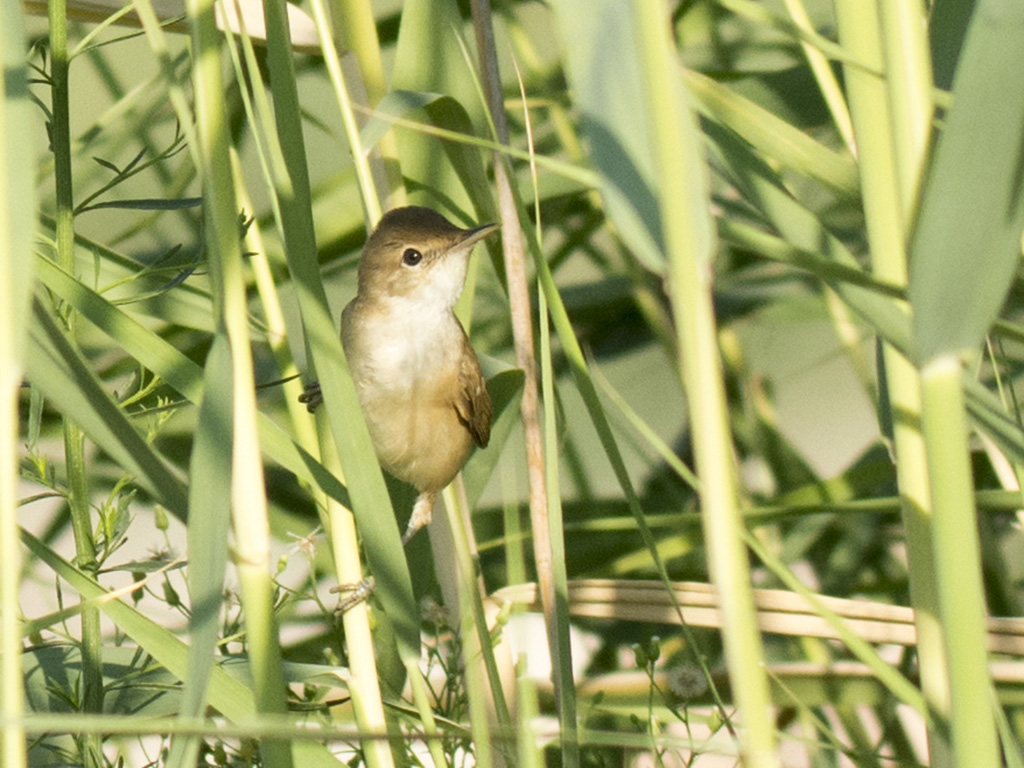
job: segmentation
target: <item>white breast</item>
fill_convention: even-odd
[[[351,371],[379,460],[392,474],[422,489],[426,485],[447,483],[458,467],[448,470],[451,458],[438,465],[441,445],[451,440],[458,442],[459,466],[471,447],[469,432],[459,423],[453,404],[454,373],[462,352],[462,329],[449,309],[440,307],[435,311],[424,311],[422,306],[412,307],[406,299],[390,299],[384,312],[378,305],[372,313],[354,301],[343,314],[343,340]]]

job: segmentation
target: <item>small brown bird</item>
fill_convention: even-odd
[[[474,245],[499,227],[492,223],[464,231],[434,211],[423,207],[404,207],[387,212],[367,241],[359,263],[357,296],[345,307],[342,316],[342,342],[377,456],[384,469],[419,490],[403,543],[430,522],[438,493],[454,479],[476,445],[486,447],[490,434],[492,406],[476,354],[453,310],[464,286],[469,255]],[[319,385],[313,383],[300,398],[311,411],[320,403]]]

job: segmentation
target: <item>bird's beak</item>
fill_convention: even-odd
[[[464,231],[459,245],[463,247],[469,248],[495,231],[500,228],[500,224],[493,223],[489,223]]]

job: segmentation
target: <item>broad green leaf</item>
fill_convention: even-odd
[[[203,393],[189,465],[188,581],[191,611],[189,629],[188,671],[183,691],[180,714],[185,717],[202,717],[207,705],[208,683],[213,668],[220,627],[220,611],[223,593],[231,510],[224,500],[232,498],[232,373],[229,342],[225,335],[217,334],[206,360]],[[184,736],[173,739],[168,763],[173,767],[195,762],[198,743],[194,737]]]
[[[935,0],[931,9],[928,26],[931,43],[935,85],[940,88],[947,89],[951,87],[956,67],[964,41],[966,31],[977,0]]]
[[[589,145],[589,156],[601,179],[601,190],[609,215],[623,240],[645,267],[659,274],[665,272],[663,229],[656,197],[657,185],[656,162],[651,150],[651,138],[654,134],[650,103],[641,70],[642,40],[638,39],[630,3],[617,0],[555,0],[552,4],[555,9],[566,57],[566,68],[574,102],[579,111],[580,128]]]
[[[1024,223],[1024,79],[1020,75],[1020,51],[1024,50],[1024,6],[1017,0],[979,0],[964,46],[954,82],[953,104],[947,114],[923,188],[917,225],[911,239],[909,296],[914,310],[914,351],[919,364],[945,353],[960,354],[977,346],[1000,310],[1015,273],[1021,251],[1021,234]]]

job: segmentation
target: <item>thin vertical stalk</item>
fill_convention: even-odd
[[[352,695],[354,717],[360,729],[372,733],[383,733],[387,731],[387,723],[384,713],[370,622],[369,608],[364,601],[344,612],[342,616],[350,673],[347,685]],[[352,512],[334,499],[327,499],[327,517],[333,557],[337,567],[339,584],[358,584],[362,577],[359,560],[343,556],[350,541],[356,540],[355,518]],[[388,743],[375,738],[363,744],[363,756],[369,768],[388,768],[395,764]],[[332,452],[331,457],[324,466],[343,477],[336,453]],[[329,438],[325,435],[321,445],[330,445]],[[407,674],[414,678],[414,672],[410,669]]]
[[[65,0],[56,0],[48,5],[51,66],[51,144],[53,149],[56,199],[55,225],[56,261],[68,274],[75,274],[73,181],[71,154],[69,88],[69,62],[67,45],[66,6]],[[86,468],[84,434],[68,415],[62,417],[67,481],[67,496],[75,542],[77,565],[94,578],[98,568],[91,521],[88,479]],[[82,611],[82,711],[89,713],[102,713],[103,693],[101,635],[99,610],[94,607]],[[82,740],[85,764],[99,766],[102,762],[99,734],[87,734]],[[76,323],[74,310],[68,309],[64,317],[65,327],[70,340],[74,344]]]
[[[917,199],[925,158],[930,142],[934,107],[931,57],[927,29],[927,12],[922,0],[876,0],[881,24],[893,139],[895,168],[905,232],[909,226]]]
[[[932,532],[935,552],[938,599],[949,657],[950,706],[948,714],[954,765],[958,768],[994,768],[1002,764],[992,706],[995,699],[988,667],[985,602],[971,465],[967,441],[968,432],[961,380],[961,365],[956,356],[947,353],[930,361],[921,370],[923,434],[927,445],[934,513]]]
[[[517,767],[522,768],[540,768],[544,763],[533,729],[533,725],[537,720],[539,709],[537,693],[534,683],[525,675],[526,661],[525,655],[521,655],[517,663],[517,699],[518,703],[517,720]]]
[[[247,260],[251,269],[265,317],[267,342],[277,364],[280,375],[286,378],[293,376],[298,372],[287,343],[288,329],[264,243],[259,223],[253,219],[245,234],[245,250],[252,256]],[[297,441],[305,450],[316,450],[315,428],[298,399],[303,390],[301,383],[296,377],[282,384],[282,391]],[[237,153],[233,147],[231,153],[233,175],[237,197],[243,211],[252,211],[253,207],[244,182]]]
[[[541,600],[549,628],[553,625],[550,619],[554,600],[551,577],[551,557],[547,518],[546,488],[544,475],[543,444],[539,418],[539,397],[533,339],[529,290],[526,275],[525,259],[515,200],[505,163],[496,152],[494,168],[500,218],[503,224],[502,241],[508,287],[517,367],[524,371],[525,379],[521,410],[526,445],[529,495],[535,560],[540,584]],[[491,30],[489,2],[473,2],[474,13],[480,17],[476,23],[481,59],[482,81],[499,143],[508,145],[509,135]]]
[[[367,605],[362,603],[345,612],[342,618],[351,673],[346,683],[352,695],[353,713],[360,728],[372,733],[387,732]],[[322,523],[327,533],[340,584],[357,584],[363,577],[357,552],[353,552],[357,538],[352,510],[322,493],[317,493]],[[324,466],[336,476],[345,479],[340,462],[328,435],[316,434],[316,424],[300,411],[300,382],[285,383],[285,395],[295,430],[304,448],[318,459],[324,447]],[[284,319],[261,244],[252,249],[257,255],[253,262],[258,287],[266,312],[271,338],[285,330]],[[394,764],[388,742],[372,739],[364,745],[363,757],[370,768],[385,768]],[[254,99],[262,127],[271,138],[267,143],[267,154],[279,155],[273,122],[269,118],[269,106],[262,91],[257,91]],[[280,347],[272,341],[282,374],[295,367],[282,337]],[[264,163],[264,171],[269,187],[273,191],[271,165],[283,176],[283,158]],[[247,63],[254,64],[251,41],[243,34],[243,45]],[[276,222],[282,226],[281,210],[277,198],[271,195]],[[256,223],[247,231],[247,238],[259,237]],[[439,752],[440,746],[436,739],[430,741],[431,753]],[[375,205],[376,199],[371,186],[369,206]],[[237,188],[244,194],[240,177],[236,177]],[[237,158],[233,158],[236,176],[239,172]],[[409,675],[415,677],[419,670],[410,668]],[[320,19],[318,29],[324,29]]]
[[[499,714],[498,721],[503,730],[511,723],[504,699],[487,630],[487,626],[479,596],[479,588],[461,506],[456,499],[455,484],[445,487],[442,493],[455,555],[455,570],[459,634],[464,662],[463,676],[475,759],[480,767],[494,765],[493,742],[486,704],[490,695]],[[488,692],[488,678],[491,686]]]
[[[556,697],[563,736],[562,745],[563,764],[568,767],[578,765],[578,748],[576,744],[576,717],[572,678],[571,647],[561,628],[567,631],[568,623],[557,619],[558,603],[555,584],[554,568],[564,569],[564,562],[555,563],[553,556],[540,410],[529,291],[525,263],[525,250],[517,212],[517,202],[504,158],[497,151],[494,155],[494,171],[499,213],[502,224],[502,241],[517,366],[525,373],[524,388],[520,406],[527,460],[529,499],[534,555],[542,607],[546,623]],[[474,0],[471,4],[480,59],[481,79],[498,142],[509,145],[509,134],[493,32],[492,18],[489,0]]]
[[[931,135],[934,105],[932,71],[927,34],[927,12],[920,0],[876,0],[881,27],[891,140],[879,149],[891,151],[891,157],[881,156],[877,162],[862,156],[862,168],[888,187],[883,204],[890,204],[895,194],[898,214],[887,212],[882,216],[899,216],[899,243],[882,240],[872,244],[874,273],[893,285],[906,285],[909,273],[906,251]],[[922,406],[920,372],[888,343],[883,348],[886,381],[891,408],[902,518],[906,529],[911,595],[918,635],[918,657],[922,692],[931,710],[947,717],[950,705],[950,681],[937,590],[932,501],[927,449],[919,420]],[[949,765],[953,757],[947,728],[931,728],[928,733],[930,758],[937,768]],[[876,192],[877,184],[863,184],[865,196]]]
[[[370,107],[376,107],[388,92],[375,18],[370,0],[328,0],[331,18],[339,45],[352,51],[358,64],[358,70]],[[406,204],[406,194],[399,157],[398,144],[394,130],[389,130],[381,139],[377,145],[383,165],[387,188],[381,201],[385,209]]]
[[[855,129],[868,238],[875,275],[894,285],[906,285],[908,277],[906,250],[908,227],[927,146],[931,112],[930,98],[921,99],[920,91],[930,91],[930,68],[924,66],[928,54],[917,49],[928,44],[917,35],[905,35],[909,8],[897,11],[896,6],[909,6],[905,1],[870,3],[842,0],[836,6],[842,43],[857,58],[879,72],[890,68],[896,75],[884,79],[856,67],[847,67],[845,79]],[[909,563],[911,601],[915,609],[922,691],[930,709],[944,719],[949,713],[949,683],[935,585],[935,562],[932,547],[933,514],[926,445],[921,432],[921,384],[918,369],[891,345],[882,342],[883,378],[890,406],[893,445]],[[929,730],[930,757],[937,767],[950,764],[950,744],[942,729]]]
[[[484,583],[479,574],[479,563],[472,534],[470,513],[461,479],[457,479],[442,492],[448,530],[455,561],[456,590],[462,627],[461,635],[465,662],[465,674],[486,677],[493,703],[493,714],[499,727],[504,730],[511,728],[511,719],[483,605]],[[470,700],[471,707],[480,703]],[[467,636],[466,631],[471,631],[473,636]],[[481,664],[485,675],[480,674]]]
[[[430,754],[435,766],[445,766],[446,762],[441,739],[441,733],[437,727],[436,721],[432,710],[426,681],[422,671],[418,665],[407,665],[410,686],[414,705],[421,720]]]
[[[658,195],[668,266],[668,292],[677,329],[680,375],[687,395],[694,454],[700,482],[700,496],[709,568],[721,601],[725,653],[734,697],[744,729],[741,748],[747,768],[776,765],[774,730],[762,645],[756,620],[738,496],[738,488],[712,295],[712,262],[715,246],[706,168],[703,163],[696,124],[679,77],[677,53],[670,39],[667,8],[663,2],[635,5],[636,30],[644,52],[642,65],[650,103],[655,104],[653,141],[659,176]]]
[[[354,718],[359,728],[371,733],[383,733],[387,731],[387,723],[384,713],[370,622],[370,607],[363,601],[343,612],[342,616],[350,674],[347,685],[352,694]],[[321,497],[321,501],[326,498],[325,527],[327,531],[339,584],[358,584],[363,578],[362,566],[358,556],[351,556],[352,543],[357,541],[355,519],[352,511],[337,501],[328,497]],[[318,419],[316,423],[318,431],[318,446],[323,448],[321,460],[328,470],[344,481],[345,476],[324,420]],[[363,744],[363,755],[369,768],[389,768],[395,764],[387,742],[372,740]],[[314,455],[321,452],[318,447],[314,447]]]
[[[25,709],[22,662],[22,628],[19,619],[19,594],[21,558],[17,511],[19,422],[18,404],[23,372],[20,355],[30,280],[17,278],[31,267],[29,227],[16,221],[15,208],[35,212],[31,166],[17,158],[33,155],[24,129],[28,90],[22,41],[21,9],[18,3],[0,0],[0,63],[6,74],[0,93],[0,258],[0,721],[0,763],[8,768],[25,768],[27,761],[25,732],[22,721]]]
[[[320,434],[320,452],[337,475],[343,465],[352,508],[328,503],[327,516],[333,556],[340,584],[352,584],[361,581],[361,555],[352,514],[358,519],[366,554],[378,580],[378,595],[393,624],[400,656],[405,664],[416,663],[420,657],[417,611],[394,515],[337,333],[329,311],[317,264],[308,167],[303,141],[295,73],[288,34],[289,26],[283,0],[267,0],[263,5],[268,37],[268,63],[275,106],[274,114],[284,172],[275,176],[275,194],[280,208],[287,263],[293,279],[311,361],[315,362],[333,442]],[[386,721],[376,668],[368,611],[365,605],[347,611],[343,619],[353,675],[350,685],[358,687],[357,725],[369,731],[379,731]],[[363,750],[369,766],[392,766],[391,752],[382,741],[368,741]],[[389,555],[397,551],[401,561]]]
[[[848,108],[837,79],[832,69],[831,63],[821,50],[811,44],[805,39],[801,39],[800,44],[811,68],[836,127],[846,147],[851,153],[856,154],[855,140],[852,123]],[[783,0],[795,24],[799,29],[809,32],[814,32],[810,19],[802,0]]]
[[[14,349],[16,343],[12,313],[1,310],[4,314],[0,318],[0,713],[2,720],[0,731],[0,763],[11,768],[22,768],[25,764],[25,734],[21,719],[24,714],[24,700],[22,683],[21,630],[18,612],[20,573],[20,556],[17,513],[18,461],[18,401],[21,373]],[[10,254],[5,238],[8,229],[3,219],[7,201],[0,190],[0,248]],[[7,288],[10,281],[0,277],[0,307],[7,308],[13,304]],[[0,156],[0,174],[4,171],[4,161]],[[4,121],[0,117],[0,131]]]
[[[579,763],[579,735],[576,692],[572,669],[572,656],[564,531],[564,521],[559,481],[560,453],[558,443],[557,415],[551,341],[551,320],[543,287],[543,278],[538,276],[538,314],[540,337],[541,384],[544,407],[544,448],[549,534],[553,565],[552,576],[556,601],[554,615],[556,626],[552,633],[557,644],[552,652],[553,656],[564,661],[559,670],[562,679],[556,687],[559,696],[558,708],[561,718],[563,762],[570,765]],[[522,75],[517,64],[513,61],[523,105],[523,114],[530,159],[530,172],[534,201],[535,241],[538,245],[537,257],[544,260],[538,246],[543,240],[542,217],[533,128]]]
[[[566,570],[564,565],[566,561],[563,514],[559,486],[558,465],[560,458],[555,404],[554,375],[550,334],[550,320],[544,291],[538,291],[538,309],[540,336],[541,374],[544,409],[544,431],[550,538],[553,560],[560,565],[552,570],[556,603],[554,617],[558,623],[555,634],[557,645],[553,650],[553,656],[571,662],[571,642],[569,618],[569,602]],[[559,710],[562,715],[562,749],[572,763],[579,763],[579,754],[576,694],[571,673],[566,675],[559,687]]]
[[[214,0],[188,0],[187,11],[191,23],[195,58],[193,74],[197,131],[207,217],[208,254],[218,326],[229,342],[232,377],[232,448],[231,507],[237,568],[245,616],[247,641],[258,712],[283,713],[287,711],[280,647],[273,612],[273,588],[271,584],[269,526],[256,418],[254,375],[248,332],[246,297],[227,129],[224,119],[223,94],[219,38],[214,21]],[[271,768],[290,768],[292,761],[290,745],[284,740],[265,739],[259,744],[263,763]]]
[[[340,110],[354,165],[366,216],[368,229],[374,228],[382,216],[381,202],[372,173],[369,157],[362,146],[358,127],[348,88],[342,72],[337,50],[331,35],[323,0],[312,0],[311,7],[328,74],[335,92],[335,98]]]
[[[525,255],[515,199],[504,160],[495,152],[494,168],[499,214],[503,226],[502,240],[517,366],[524,372],[525,378],[520,408],[526,446],[530,511],[534,554],[543,609],[552,653],[557,646],[554,630],[554,593],[543,453],[543,443],[539,417],[539,400],[529,290],[526,276]],[[482,81],[499,143],[508,145],[509,137],[491,25],[490,3],[485,0],[478,0],[472,4],[481,63]],[[553,661],[555,686],[559,685],[558,665],[564,661],[555,657]]]

